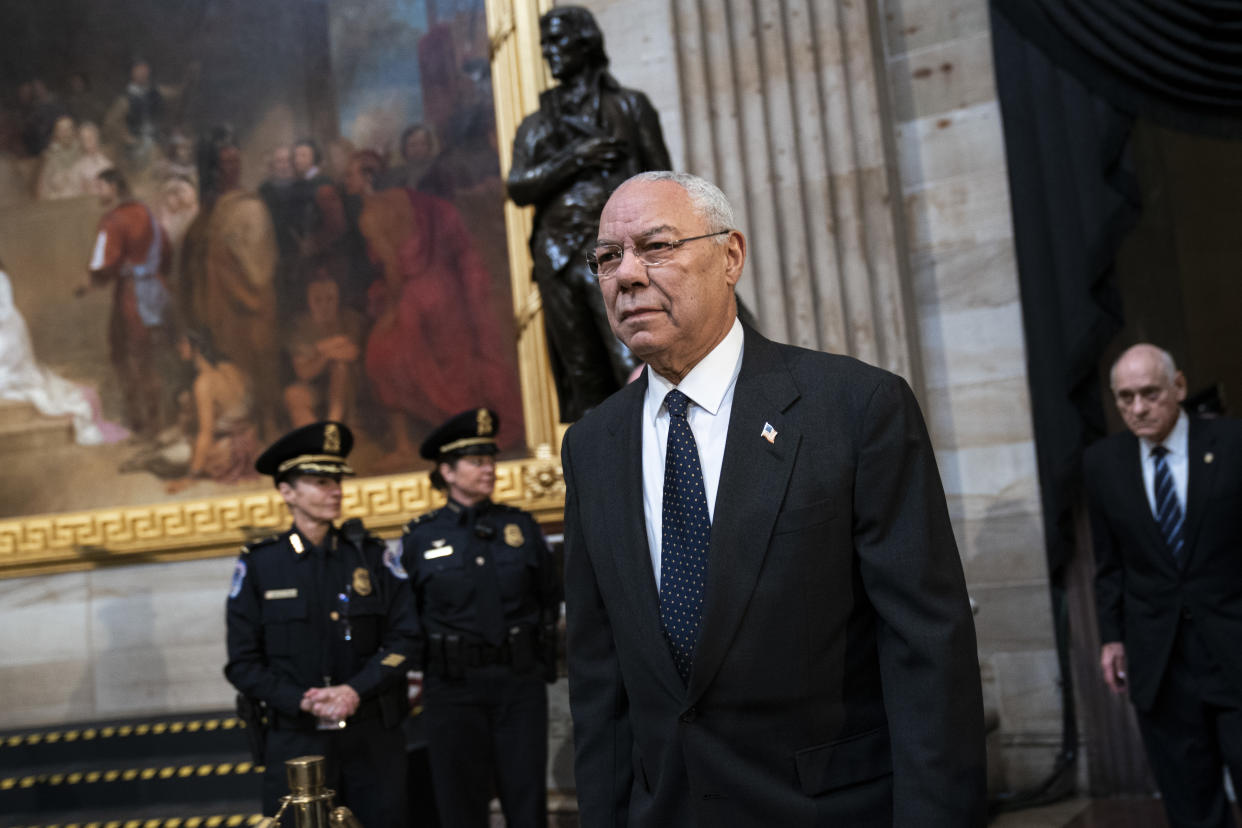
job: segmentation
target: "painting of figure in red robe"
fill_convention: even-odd
[[[248,0],[65,2],[3,5],[0,26],[24,36],[10,39],[0,68],[0,260],[11,295],[0,338],[23,343],[0,369],[0,454],[8,469],[0,485],[0,519],[225,495],[265,486],[253,470],[254,453],[289,428],[328,418],[349,422],[357,438],[351,462],[360,475],[412,473],[425,468],[415,449],[432,427],[462,410],[483,405],[499,413],[502,458],[527,454],[484,0],[304,0],[295,4]]]

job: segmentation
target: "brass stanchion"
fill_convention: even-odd
[[[348,808],[341,806],[333,808],[335,792],[324,787],[324,757],[311,755],[298,757],[286,761],[286,772],[290,794],[282,798],[280,808],[274,817],[263,818],[255,828],[275,828],[280,825],[280,819],[287,809],[292,809],[296,828],[364,828]]]

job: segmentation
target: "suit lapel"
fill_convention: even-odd
[[[1127,501],[1135,504],[1136,514],[1136,524],[1146,536],[1151,547],[1160,553],[1155,557],[1175,570],[1173,558],[1151,508],[1143,475],[1143,463],[1147,462],[1138,439],[1132,435],[1127,435],[1128,439],[1119,441],[1118,445],[1120,450],[1117,460],[1117,468],[1121,470],[1121,481]]]
[[[1187,500],[1184,533],[1184,566],[1188,565],[1194,553],[1196,537],[1205,509],[1205,503],[1213,487],[1218,464],[1213,453],[1214,435],[1208,422],[1193,418],[1189,420]]]
[[[600,471],[609,475],[609,482],[605,490],[616,497],[616,508],[607,509],[606,537],[611,545],[611,556],[631,610],[626,618],[618,619],[619,625],[624,624],[642,643],[641,650],[653,660],[653,669],[662,679],[671,693],[679,697],[685,691],[660,627],[659,603],[646,530],[643,498],[642,441],[642,418],[647,382],[645,373],[622,392],[627,395],[624,405],[618,407],[609,429],[613,447],[605,450],[616,462],[606,461]]]
[[[787,486],[800,441],[800,433],[782,414],[800,395],[774,344],[747,329],[743,362],[735,389],[711,532],[705,601],[688,693],[688,703],[693,703],[704,691],[720,667],[753,592],[766,555],[769,538]],[[777,431],[771,443],[763,436],[766,423]]]

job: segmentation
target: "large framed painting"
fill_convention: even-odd
[[[216,555],[288,521],[272,483],[252,470],[257,451],[292,426],[332,417],[349,423],[356,437],[344,511],[385,533],[437,503],[416,448],[433,426],[461,410],[485,405],[497,412],[502,450],[497,497],[556,520],[564,501],[556,453],[560,432],[527,247],[531,216],[506,202],[503,185],[513,133],[547,81],[537,42],[541,0],[62,0],[0,5],[4,30],[15,34],[0,60],[0,511],[0,574],[14,575],[137,560]]]

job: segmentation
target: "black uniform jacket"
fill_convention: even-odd
[[[536,519],[520,509],[487,501],[471,509],[450,500],[447,505],[408,522],[403,537],[403,565],[411,578],[420,634],[461,635],[464,641],[478,643],[482,638],[478,625],[478,567],[492,567],[496,573],[506,630],[515,626],[533,628],[555,622],[560,613],[561,587],[556,567]]]
[[[416,622],[410,590],[398,556],[379,539],[361,531],[331,530],[320,548],[314,548],[292,529],[286,532],[245,546],[236,566],[227,607],[228,657],[225,673],[230,682],[244,695],[260,700],[279,713],[313,726],[313,717],[300,711],[301,696],[309,687],[348,683],[359,695],[364,705],[382,695],[405,699],[407,670],[411,669],[416,639]]]

